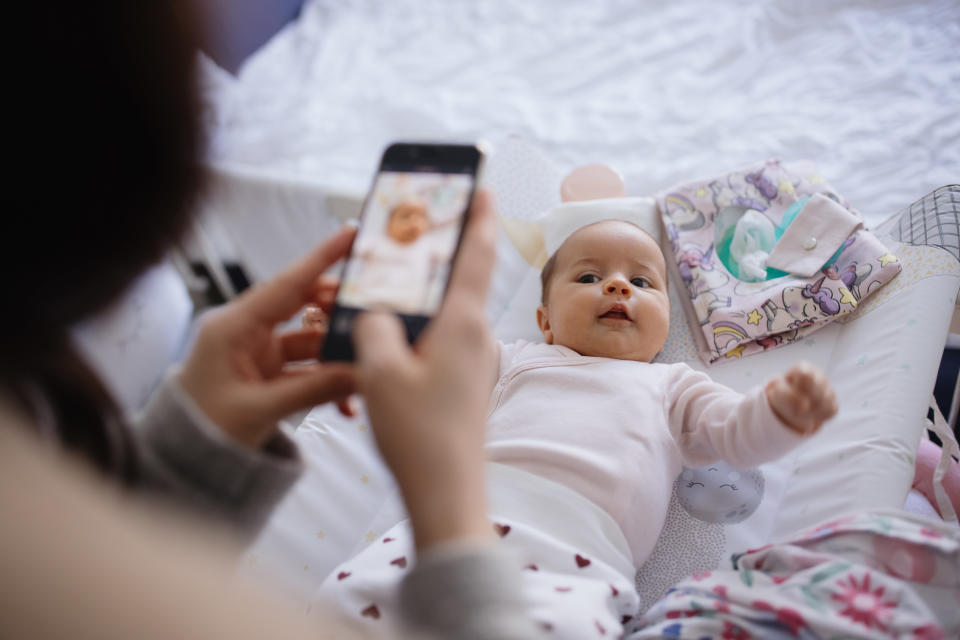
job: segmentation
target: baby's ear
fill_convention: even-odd
[[[548,344],[553,344],[553,333],[550,326],[547,306],[543,305],[539,305],[536,312],[538,326],[544,337],[544,341]]]

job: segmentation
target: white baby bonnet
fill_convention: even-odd
[[[662,236],[660,219],[655,199],[646,197],[625,197],[564,203],[550,210],[540,221],[547,256],[551,256],[572,233],[587,225],[606,220],[618,220],[628,222],[636,225],[651,235],[660,245]]]

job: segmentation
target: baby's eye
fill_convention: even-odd
[[[689,488],[691,488],[696,485],[703,487],[704,487],[704,484],[699,482],[692,481],[685,485]]]
[[[648,280],[644,278],[640,277],[636,277],[631,280],[631,284],[636,287],[641,288],[647,288],[652,286]]]
[[[590,283],[595,283],[599,281],[599,277],[594,274],[584,274],[579,277],[577,281],[579,283],[589,284]]]
[[[738,491],[738,487],[734,484],[721,484],[720,487],[728,487],[732,490],[734,491]]]

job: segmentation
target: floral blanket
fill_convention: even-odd
[[[943,639],[960,637],[960,531],[957,527],[893,510],[863,512],[827,522],[790,541],[766,546],[733,556],[735,569],[699,573],[677,585],[626,632],[625,638],[680,638],[724,640],[820,638],[828,639],[877,638]]]

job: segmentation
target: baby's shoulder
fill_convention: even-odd
[[[500,347],[501,357],[507,356],[512,360],[539,358],[566,357],[577,357],[579,354],[568,348],[558,345],[553,345],[537,341],[529,341],[521,339],[510,343],[500,343]]]
[[[576,360],[584,358],[575,351],[564,346],[547,344],[542,342],[534,342],[523,340],[507,343],[499,342],[500,354],[500,374],[513,367],[524,362],[534,360]]]

